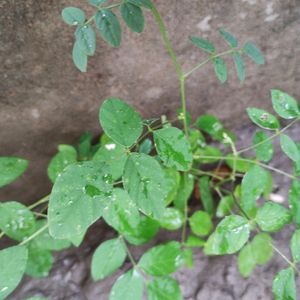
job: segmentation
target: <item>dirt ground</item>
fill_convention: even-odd
[[[38,279],[24,278],[17,291],[8,298],[8,300],[22,300],[32,296],[45,296],[52,300],[107,300],[112,285],[119,275],[131,267],[129,262],[126,262],[121,271],[103,281],[93,282],[90,276],[90,260],[95,249],[101,242],[114,236],[113,232],[107,228],[100,220],[91,227],[82,245],[78,248],[73,248],[56,254],[55,264],[48,278]],[[182,269],[173,275],[179,281],[185,300],[272,300],[271,288],[273,276],[286,265],[282,258],[275,253],[271,261],[264,266],[257,267],[248,279],[243,279],[238,271],[236,259],[236,255],[221,257],[205,257],[199,248],[194,253],[194,269]],[[154,241],[142,247],[132,247],[132,251],[134,258],[138,259],[146,249],[156,244],[163,243],[168,240],[180,238],[178,233],[161,231]],[[293,228],[292,224],[282,232],[273,235],[275,244],[285,255],[289,255],[288,245]],[[276,193],[286,198],[290,181],[276,174],[275,179]],[[239,129],[241,139],[238,145],[238,149],[243,145],[249,145],[254,129],[254,127]],[[273,165],[287,171],[291,169],[291,165],[278,150]],[[296,138],[299,131],[299,126],[288,133]]]

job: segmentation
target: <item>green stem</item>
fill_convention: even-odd
[[[37,236],[39,235],[43,232],[48,228],[49,224],[48,223],[42,227],[29,237],[21,242],[19,245],[23,245],[27,243],[33,239]]]
[[[284,132],[293,125],[300,120],[300,117],[298,117],[298,118],[294,120],[289,124],[285,127],[278,131],[274,134],[270,136],[266,139],[260,142],[246,148],[242,149],[238,151],[237,150],[237,154],[240,154],[247,151],[254,149],[259,146],[275,138]]]
[[[30,209],[30,210],[40,205],[41,204],[42,204],[49,201],[49,199],[50,195],[46,195],[46,196],[34,203],[27,208]]]
[[[197,159],[199,159],[203,158],[204,159],[211,159],[234,160],[247,162],[253,164],[258,165],[266,169],[268,169],[275,172],[285,176],[292,179],[299,180],[300,180],[300,178],[297,177],[293,175],[278,169],[260,162],[248,159],[241,158],[239,157],[235,158],[233,157],[215,156],[209,156],[197,155],[193,157]]]
[[[185,135],[188,136],[188,132],[187,117],[186,104],[185,87],[185,79],[186,78],[182,77],[180,79],[180,86],[181,102],[183,117],[183,122]]]
[[[185,73],[184,73],[183,77],[186,78],[196,71],[197,70],[212,60],[218,57],[225,56],[225,55],[233,53],[238,51],[240,50],[233,48],[235,49],[232,49],[222,52],[218,54],[211,55],[210,57],[203,61],[199,63],[195,66],[189,71]]]

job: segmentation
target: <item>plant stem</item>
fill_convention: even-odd
[[[48,228],[49,224],[48,223],[42,227],[29,237],[21,242],[19,245],[23,245],[27,243],[33,239],[44,231]]]
[[[270,170],[280,174],[292,179],[299,180],[300,180],[300,178],[276,168],[265,164],[255,160],[246,159],[238,157],[236,158],[232,157],[216,156],[207,156],[197,155],[193,157],[197,159],[199,159],[203,158],[204,159],[216,159],[229,160],[233,160],[242,161],[254,164]]]
[[[183,122],[185,135],[188,136],[187,116],[186,105],[185,87],[185,79],[184,77],[180,77],[180,86],[181,102],[183,117],[184,115]]]
[[[210,57],[203,61],[199,63],[195,66],[189,71],[185,73],[184,73],[183,77],[186,78],[196,71],[197,70],[215,58],[223,56],[239,51],[240,50],[233,48],[235,49],[232,49],[222,52],[218,54],[211,55]]]
[[[49,199],[50,195],[46,195],[46,196],[42,198],[36,202],[29,206],[28,205],[28,209],[30,209],[30,210],[40,205],[41,204],[42,204],[49,201]]]
[[[298,117],[298,118],[294,120],[285,127],[278,131],[274,134],[270,136],[266,139],[260,142],[246,148],[242,149],[238,151],[237,150],[237,154],[240,154],[247,151],[254,149],[260,145],[265,143],[275,138],[284,132],[293,125],[300,120],[300,117]]]

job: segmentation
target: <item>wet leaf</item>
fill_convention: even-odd
[[[20,176],[24,173],[28,166],[28,161],[20,158],[14,157],[0,157],[0,171],[1,169],[0,176],[0,187],[2,187],[14,181]]]
[[[122,241],[119,238],[115,239],[108,240],[102,243],[95,251],[92,258],[91,267],[91,273],[93,280],[101,280],[117,271],[123,264],[126,258],[127,254],[126,250]]]
[[[0,203],[0,229],[8,236],[13,239],[20,241],[34,233],[36,228],[36,223],[35,218],[33,214],[27,207],[20,203],[13,201],[8,202],[4,202]]]
[[[183,300],[178,282],[174,279],[169,277],[162,277],[164,278],[155,279],[151,281],[148,285],[147,289],[148,293],[148,299],[151,300]]]
[[[144,284],[143,279],[139,273],[137,271],[133,270],[129,270],[128,272],[120,276],[114,284],[111,291],[109,298],[109,300],[141,300],[143,296]]]
[[[218,30],[220,31],[219,32],[226,42],[233,48],[234,48],[238,46],[238,42],[236,38],[229,32],[222,28]]]
[[[138,266],[149,275],[157,276],[161,276],[169,274],[175,272],[179,266],[179,260],[181,252],[180,249],[180,243],[173,241],[166,244],[153,247],[144,253],[139,262]]]
[[[17,287],[21,280],[24,274],[27,262],[28,252],[27,248],[23,246],[12,246],[14,247],[9,247],[3,250],[0,250],[0,299],[4,299]]]
[[[259,166],[255,165],[246,173],[242,181],[241,188],[241,199],[240,203],[242,208],[247,214],[250,217],[254,217],[256,212],[256,202],[264,191],[266,185],[268,181],[268,173],[263,169]]]
[[[96,34],[94,30],[90,24],[82,26],[77,27],[77,28],[75,32],[76,42],[78,46],[86,55],[90,56],[94,55],[96,48]]]
[[[300,111],[298,102],[292,97],[285,93],[279,90],[275,89],[271,90],[272,101],[273,107],[277,114],[281,117],[285,119],[292,119],[300,116]]]
[[[176,230],[182,227],[184,221],[184,217],[181,211],[175,208],[171,207],[164,209],[164,213],[160,221],[160,226],[169,230]]]
[[[247,112],[249,117],[252,121],[254,123],[260,127],[265,129],[274,130],[281,128],[279,122],[275,116],[267,112],[267,111],[255,108],[247,108]]]
[[[129,147],[133,145],[141,135],[143,127],[142,125],[142,121],[139,114],[130,106],[123,101],[119,99],[115,98],[110,98],[105,100],[100,108],[99,117],[101,125],[106,134],[113,140],[118,143],[125,146]]]
[[[280,137],[280,145],[282,150],[289,158],[295,162],[296,162],[300,161],[300,151],[299,151],[297,146],[293,140],[288,136],[284,134],[281,134]]]
[[[112,142],[104,145],[100,147],[93,157],[93,161],[105,163],[110,167],[111,174],[114,180],[118,179],[122,176],[127,158],[127,154],[126,149],[125,147],[119,144]]]
[[[213,44],[207,40],[205,39],[199,38],[194,36],[190,36],[189,38],[192,43],[199,48],[209,53],[211,53],[215,52],[215,48]]]
[[[247,54],[256,64],[261,65],[265,63],[264,57],[263,56],[261,52],[253,43],[249,42],[247,42],[243,47],[243,52]]]
[[[214,69],[216,75],[220,82],[222,83],[226,82],[227,78],[227,67],[225,62],[222,58],[218,57],[213,59]]]
[[[53,183],[54,183],[59,174],[61,174],[64,169],[69,165],[77,162],[77,152],[75,148],[69,145],[59,145],[58,149],[59,151],[51,160],[48,166],[47,172],[50,179]]]
[[[245,79],[245,64],[243,59],[239,52],[234,52],[232,55],[234,61],[236,72],[240,81],[243,82]]]
[[[290,223],[291,219],[291,215],[288,209],[279,204],[268,201],[263,206],[258,209],[256,217],[256,221],[260,228],[264,231],[270,232],[274,232],[278,231],[283,228],[286,224]]]
[[[99,11],[98,11],[96,15],[95,22],[96,26],[99,31],[102,38],[113,47],[117,47],[120,46],[121,42],[122,30],[119,22],[116,15],[110,10],[108,9],[103,9]]]
[[[62,10],[62,17],[65,23],[69,24],[67,25],[71,25],[75,26],[78,25],[82,25],[86,19],[85,14],[82,10],[76,7],[67,7]]]
[[[296,263],[300,262],[300,229],[296,229],[298,230],[295,230],[292,236],[290,246],[293,259],[294,263]]]
[[[231,254],[236,252],[242,248],[247,241],[249,237],[250,233],[250,226],[247,219],[243,217],[236,215],[232,215],[224,218],[218,225],[215,231],[209,238],[206,244],[204,249],[204,253],[208,255],[218,255]]]
[[[257,131],[254,136],[253,139],[252,143],[254,147],[256,144],[260,144],[255,147],[255,150],[257,159],[263,161],[267,162],[271,160],[273,156],[274,153],[274,149],[273,145],[272,140],[268,140],[269,138],[269,136],[263,131]]]
[[[287,268],[289,269],[284,269],[278,273],[277,274],[274,279],[273,282],[272,286],[272,290],[275,300],[296,300],[296,286],[294,272],[292,268]]]
[[[132,31],[139,33],[143,32],[144,28],[144,17],[142,9],[138,6],[135,5],[128,2],[126,2],[121,5],[120,9],[123,20]]]
[[[154,217],[159,219],[163,213],[165,205],[165,199],[168,192],[165,187],[166,183],[164,171],[156,160],[148,155],[136,153],[133,153],[128,156],[123,177],[123,182],[125,190],[127,190],[131,198],[136,204],[138,208],[148,215],[153,215]]]
[[[212,229],[213,228],[213,224],[210,216],[207,212],[203,211],[196,211],[189,219],[189,223],[192,231],[195,235],[204,236],[208,235]]]
[[[112,193],[112,176],[110,175],[108,166],[103,163],[97,163],[88,161],[88,162],[79,163],[68,166],[57,179],[53,187],[50,197],[48,214],[49,226],[49,230],[52,237],[60,239],[68,239],[71,237],[84,234],[89,226],[101,217],[105,199]]]
[[[154,131],[154,139],[157,152],[160,157],[164,163],[168,167],[174,167],[180,171],[186,171],[190,169],[193,159],[192,155],[191,146],[189,142],[182,131],[174,127],[169,127]]]

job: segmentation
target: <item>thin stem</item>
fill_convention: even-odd
[[[6,234],[4,232],[0,232],[0,239]]]
[[[300,120],[300,117],[294,120],[289,124],[285,127],[278,131],[274,134],[270,136],[266,139],[260,142],[246,148],[242,149],[238,151],[237,150],[237,154],[240,154],[247,151],[254,149],[259,146],[275,138],[284,132],[298,121]]]
[[[278,169],[255,160],[246,159],[238,157],[237,158],[220,156],[207,156],[197,155],[193,157],[197,159],[199,159],[203,158],[204,159],[219,159],[232,160],[236,159],[238,161],[242,161],[258,165],[266,169],[268,169],[285,176],[292,179],[299,180],[300,180],[300,178],[297,177],[293,175]]]
[[[21,242],[19,245],[23,245],[27,243],[33,239],[37,236],[39,235],[48,228],[49,224],[48,223],[42,227],[29,237]]]
[[[226,51],[225,51],[218,54],[211,55],[209,58],[199,63],[195,66],[189,71],[185,73],[184,73],[183,77],[186,78],[196,71],[197,70],[212,60],[218,57],[225,56],[225,55],[233,53],[239,51],[238,49],[231,49]]]
[[[185,202],[184,211],[184,220],[182,230],[181,240],[181,244],[183,245],[185,244],[186,236],[187,227],[188,215],[188,208],[187,201]]]
[[[29,210],[30,208],[30,210],[40,205],[41,204],[42,204],[49,201],[49,199],[50,195],[46,195],[46,196],[42,198],[28,207]]]
[[[38,212],[33,212],[33,214],[39,217],[47,218],[49,217],[45,214]]]
[[[185,135],[188,136],[187,116],[186,105],[185,85],[185,79],[186,78],[182,77],[180,79],[180,86],[181,102],[183,117],[183,122]]]

